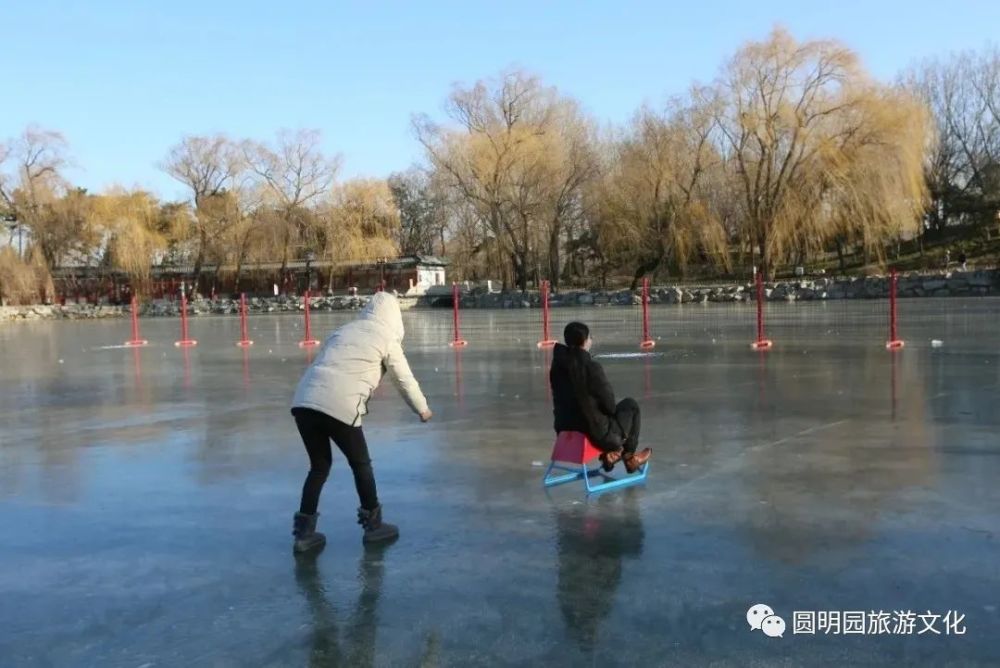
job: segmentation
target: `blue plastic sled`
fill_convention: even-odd
[[[543,486],[547,488],[581,479],[584,479],[588,494],[610,490],[643,482],[647,477],[649,466],[648,461],[635,473],[623,478],[611,478],[600,468],[589,470],[586,463],[600,456],[602,451],[594,446],[584,434],[577,432],[562,432],[558,436],[554,445],[550,463],[543,478]],[[595,475],[605,478],[607,482],[592,484],[591,480]],[[569,472],[549,477],[553,469]]]

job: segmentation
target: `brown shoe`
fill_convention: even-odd
[[[605,451],[598,457],[602,463],[602,467],[605,472],[609,472],[613,470],[614,466],[622,459],[622,452],[620,449],[615,451]]]
[[[626,470],[629,474],[634,473],[650,459],[652,451],[651,448],[646,448],[636,453],[629,453],[624,455],[623,458]]]

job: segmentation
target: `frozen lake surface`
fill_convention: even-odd
[[[655,450],[647,484],[587,499],[576,484],[543,491],[540,481],[553,439],[547,381],[548,354],[535,348],[540,332],[538,311],[463,313],[468,349],[450,350],[451,312],[434,310],[406,313],[408,357],[436,415],[423,426],[387,385],[372,403],[366,429],[387,520],[401,525],[401,540],[384,550],[363,550],[354,516],[356,498],[348,469],[339,454],[322,499],[320,524],[330,543],[314,560],[292,557],[290,525],[308,463],[287,407],[310,353],[297,347],[303,329],[296,316],[258,316],[251,319],[252,349],[237,349],[238,319],[192,319],[193,350],[176,349],[177,320],[142,320],[143,350],[118,348],[128,336],[128,322],[37,322],[0,325],[0,666],[508,666],[1000,665],[1000,299],[901,301],[902,352],[886,352],[884,302],[780,305],[769,309],[770,353],[752,353],[753,311],[747,306],[654,307],[655,355],[637,356],[641,322],[632,308],[554,310],[554,334],[571,318],[591,323],[604,367],[619,396],[634,395],[643,408],[643,442]],[[919,617],[911,634],[792,633],[794,611],[962,613],[965,634],[924,632]],[[788,625],[783,638],[771,638],[748,628],[746,609],[757,603],[769,605]],[[313,318],[319,336],[352,315],[324,313]]]

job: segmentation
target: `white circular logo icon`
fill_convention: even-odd
[[[755,604],[749,608],[746,617],[748,623],[749,623],[751,630],[761,630],[764,618],[774,615],[773,611],[769,606],[762,604]]]
[[[754,604],[747,611],[746,618],[751,630],[761,630],[767,637],[782,637],[786,629],[786,624],[782,617],[775,615],[772,607],[762,604]]]

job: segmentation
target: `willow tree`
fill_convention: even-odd
[[[725,67],[716,84],[715,116],[720,146],[734,168],[733,178],[743,200],[745,234],[756,250],[758,262],[765,275],[772,275],[774,264],[806,241],[827,242],[841,230],[820,223],[839,215],[817,216],[817,206],[840,206],[837,202],[850,202],[863,240],[883,239],[887,216],[877,213],[892,207],[893,230],[917,230],[924,199],[921,161],[911,159],[923,151],[926,138],[919,109],[901,93],[876,83],[865,74],[853,52],[835,41],[796,42],[787,32],[777,29],[765,41],[750,43],[740,49]],[[881,160],[887,169],[900,172],[875,184],[864,177]],[[899,214],[898,201],[904,202],[912,215]],[[828,188],[841,191],[839,197],[827,198]]]
[[[373,262],[381,258],[395,257],[398,252],[400,216],[396,201],[387,181],[379,179],[353,179],[333,188],[328,202],[318,210],[316,237],[324,257],[334,265],[357,262]],[[331,270],[329,278],[328,289],[332,291],[335,271]]]
[[[704,107],[676,104],[663,114],[644,108],[637,113],[621,136],[612,144],[608,164],[598,197],[598,239],[605,251],[619,264],[628,263],[633,271],[632,289],[642,277],[666,264],[675,266],[683,273],[689,261],[698,254],[728,265],[725,230],[702,191],[709,174],[720,169],[720,157],[710,140],[714,120]]]
[[[155,197],[149,193],[140,190],[130,191],[116,187],[100,196],[94,198],[91,214],[94,223],[106,239],[105,260],[108,267],[127,274],[136,293],[147,287],[156,254],[167,248],[167,239],[161,232],[161,208]]]
[[[826,156],[822,179],[814,180],[811,193],[806,183],[800,189],[803,205],[813,214],[797,228],[796,246],[805,250],[821,249],[832,239],[837,248],[842,271],[845,267],[843,250],[846,244],[861,248],[867,265],[872,257],[884,263],[887,243],[916,235],[929,200],[924,169],[927,163],[926,148],[931,129],[926,107],[901,90],[880,89],[870,91],[859,114],[870,121],[862,134],[833,147],[831,156]]]

